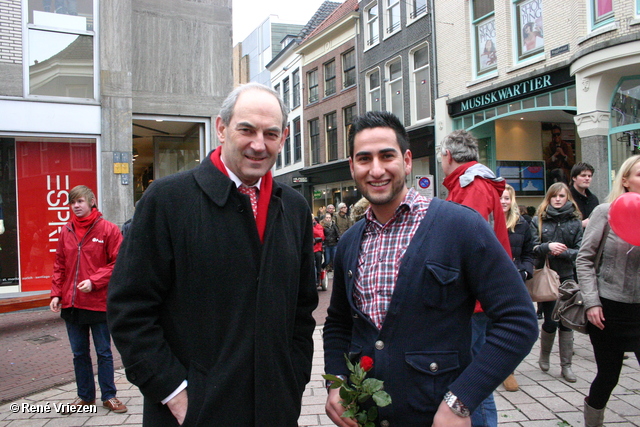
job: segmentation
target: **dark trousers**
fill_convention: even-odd
[[[106,322],[91,324],[78,324],[66,321],[66,325],[70,343],[74,358],[74,368],[78,392],[78,396],[83,400],[90,402],[95,400],[96,394],[93,369],[90,352],[90,331],[92,335],[98,360],[98,381],[100,386],[102,401],[108,400],[116,396],[116,389],[114,379],[113,359],[110,342],[110,336]]]

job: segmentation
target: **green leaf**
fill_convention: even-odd
[[[363,391],[369,394],[373,394],[378,391],[382,390],[384,382],[380,380],[373,378],[368,378],[362,383],[362,387]]]
[[[373,422],[367,421],[364,425],[364,427],[375,427],[375,424]]]
[[[352,372],[354,371],[354,366],[351,362],[346,354],[344,355],[346,362],[346,364],[349,370]]]
[[[345,401],[349,403],[352,399],[351,395],[352,393],[350,390],[344,387],[341,387],[339,391],[340,398]]]
[[[380,407],[384,407],[392,403],[392,402],[391,398],[387,392],[381,390],[373,394],[373,399],[376,404]]]
[[[364,411],[362,412],[358,412],[355,417],[356,421],[361,425],[365,424],[367,421],[367,415]]]
[[[355,416],[355,411],[358,409],[356,408],[349,408],[351,409],[347,409],[341,416],[341,417],[346,418],[354,418]]]
[[[328,381],[332,381],[334,383],[329,387],[332,389],[338,388],[342,385],[344,381],[340,378],[334,375],[326,374],[322,376],[324,377],[323,378]]]
[[[373,421],[377,418],[378,414],[378,410],[377,406],[373,406],[369,408],[367,415],[367,417],[369,421]]]
[[[358,396],[358,401],[359,403],[363,403],[371,398],[371,395],[370,395],[366,393],[360,393]]]

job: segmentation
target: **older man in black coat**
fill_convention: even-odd
[[[204,159],[198,168],[154,182],[137,205],[131,230],[120,252],[110,286],[108,305],[109,322],[114,341],[122,356],[128,379],[140,388],[144,396],[144,426],[190,425],[205,426],[296,426],[300,411],[301,397],[310,376],[313,348],[312,335],[315,324],[312,313],[317,304],[314,274],[311,215],[307,203],[299,193],[274,181],[269,172],[286,137],[286,111],[276,94],[265,86],[250,84],[236,89],[226,100],[216,121],[217,136],[222,145]],[[258,194],[244,195],[245,187],[258,187]]]

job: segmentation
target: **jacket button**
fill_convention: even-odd
[[[349,278],[352,278],[353,274],[351,270],[349,270],[347,274]]]
[[[390,424],[388,420],[382,420],[380,423],[381,427],[389,427]]]
[[[377,340],[375,344],[375,348],[378,350],[380,350],[384,349],[385,344],[384,343],[382,340]]]
[[[429,368],[432,372],[436,372],[438,369],[438,364],[434,362],[432,362],[429,367]]]

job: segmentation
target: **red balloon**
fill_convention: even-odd
[[[640,246],[640,193],[628,192],[620,196],[611,204],[609,214],[609,223],[614,232],[621,238],[628,243],[635,246]]]

